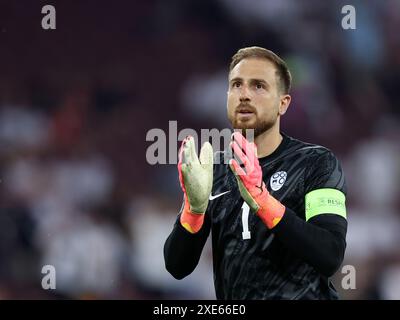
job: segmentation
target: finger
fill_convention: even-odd
[[[254,142],[252,142],[247,144],[247,149],[245,151],[246,155],[248,158],[250,162],[250,163],[254,164],[257,159],[257,148]]]
[[[245,137],[239,132],[234,132],[232,135],[232,139],[237,142],[240,147],[244,150],[247,145],[249,143]]]
[[[230,146],[234,152],[234,154],[243,164],[247,164],[245,163],[248,162],[248,159],[241,148],[240,147],[236,141],[232,141],[231,143],[230,141]]]
[[[229,161],[229,165],[233,173],[237,176],[242,176],[246,175],[246,173],[240,166],[237,162],[236,160],[232,159]]]
[[[187,154],[189,158],[189,163],[194,164],[200,164],[199,159],[197,155],[196,150],[194,139],[195,138],[191,137],[188,139],[187,146],[187,150],[188,150]]]
[[[252,144],[240,133],[239,132],[235,132],[232,136],[233,140],[236,141],[245,154],[247,155],[249,159],[253,158],[252,156],[254,153]]]
[[[195,158],[193,157],[192,146],[192,139],[194,139],[190,136],[189,136],[186,142],[184,147],[183,154],[184,157],[183,162],[191,166],[191,165],[195,163],[197,156]]]
[[[179,151],[179,155],[178,168],[178,173],[180,185],[184,193],[186,193],[186,191],[184,183],[183,171],[185,170],[186,166],[187,165],[183,163],[183,152],[185,147],[186,139],[183,141]]]
[[[178,153],[178,168],[180,163],[181,165],[183,162],[184,152],[185,146],[190,136],[188,136],[182,141],[181,146]]]
[[[257,161],[258,161],[257,151],[257,147],[255,143],[253,142],[249,142],[241,133],[237,132],[236,132],[232,135],[232,139],[237,142],[240,147],[249,160],[250,163],[253,164]]]
[[[245,138],[240,132],[236,131],[232,134],[232,137],[231,135],[232,140],[236,141],[240,147],[243,147],[244,144],[246,139]]]
[[[183,163],[183,154],[188,137],[186,137],[182,142],[181,146],[179,150],[178,157],[178,163],[177,168],[178,166],[178,171],[179,181],[182,189],[184,193],[186,192],[185,190],[183,174],[182,172],[186,165],[186,164]]]
[[[254,150],[254,154],[255,158],[259,159],[258,158],[258,155],[257,146],[253,141],[252,143]]]
[[[202,147],[200,151],[200,154],[199,158],[200,162],[203,166],[213,166],[213,150],[212,146],[209,142],[205,142]]]

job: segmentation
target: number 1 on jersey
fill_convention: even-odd
[[[251,233],[250,233],[248,225],[250,208],[246,202],[243,202],[243,204],[241,208],[242,210],[242,222],[243,228],[242,237],[244,240],[251,239]]]

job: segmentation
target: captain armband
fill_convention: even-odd
[[[326,188],[314,190],[306,194],[305,199],[305,210],[306,222],[313,217],[322,214],[336,214],[341,216],[346,219],[346,209],[345,202],[346,198],[344,193],[336,189]]]

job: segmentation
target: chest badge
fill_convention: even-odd
[[[287,172],[283,171],[279,171],[272,175],[270,181],[270,185],[272,190],[275,191],[279,190],[284,184],[286,180],[287,176]]]

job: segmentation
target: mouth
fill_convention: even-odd
[[[236,111],[237,116],[239,116],[241,118],[248,118],[254,115],[256,113],[253,110],[253,109],[242,107],[244,108],[238,108]]]
[[[243,114],[253,114],[254,112],[250,110],[240,110],[236,113]]]
[[[236,113],[255,113],[255,108],[249,104],[243,103],[244,104],[240,103],[236,108]]]

